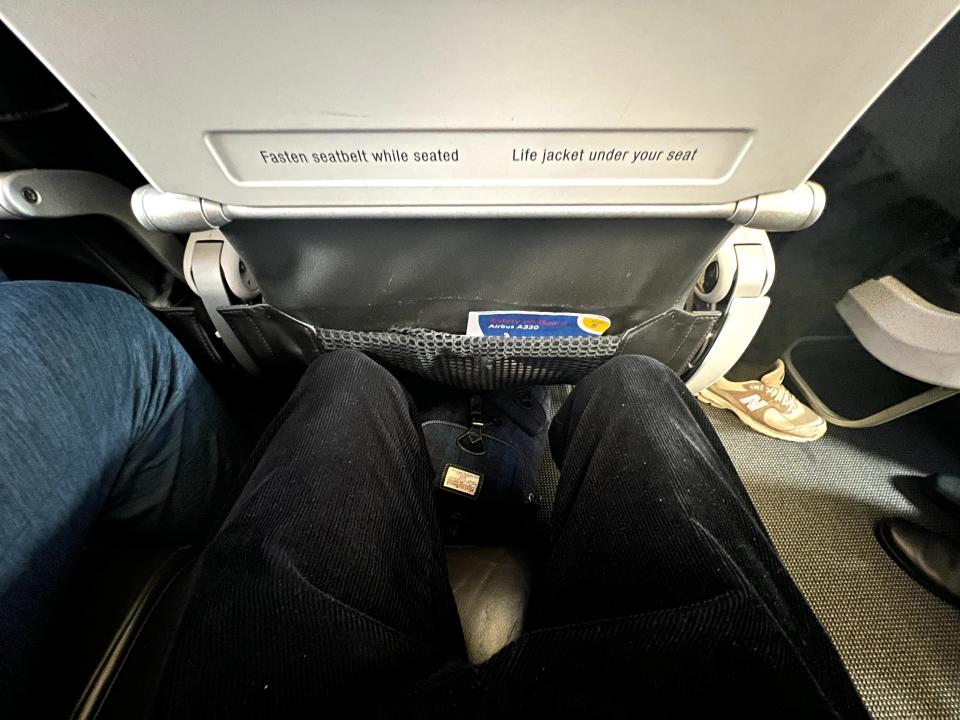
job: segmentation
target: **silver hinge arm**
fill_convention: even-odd
[[[252,375],[260,375],[258,366],[237,335],[219,312],[219,308],[233,304],[228,283],[223,274],[223,261],[222,254],[226,245],[223,239],[215,237],[191,237],[190,249],[186,257],[188,284],[200,298],[203,305],[221,340],[240,366]]]

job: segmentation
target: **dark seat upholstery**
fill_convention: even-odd
[[[485,661],[521,634],[531,584],[528,564],[523,555],[515,549],[503,547],[453,546],[447,548],[447,561],[450,581],[460,617],[468,658],[473,663],[478,664]]]
[[[89,548],[84,550],[73,580],[65,593],[63,607],[48,653],[38,677],[40,685],[38,716],[60,718],[130,718],[143,716],[145,705],[152,696],[167,647],[168,631],[178,607],[177,596],[183,591],[189,568],[197,553],[195,549],[186,547]]]

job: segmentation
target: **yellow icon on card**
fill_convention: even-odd
[[[601,316],[581,315],[578,319],[582,328],[590,333],[599,335],[606,331],[610,327],[611,323],[608,318]]]

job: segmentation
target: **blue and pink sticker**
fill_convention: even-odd
[[[586,337],[602,335],[612,325],[608,317],[592,314],[525,311],[483,311],[469,313],[466,335],[471,336],[529,337]]]

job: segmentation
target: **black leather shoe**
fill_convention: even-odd
[[[939,507],[944,511],[960,519],[960,477],[941,473],[932,475],[927,478],[930,484],[930,493]]]
[[[947,602],[960,606],[960,544],[943,535],[936,533],[909,521],[896,518],[888,518],[878,522],[875,529],[878,540],[886,552],[904,571],[925,588]]]

